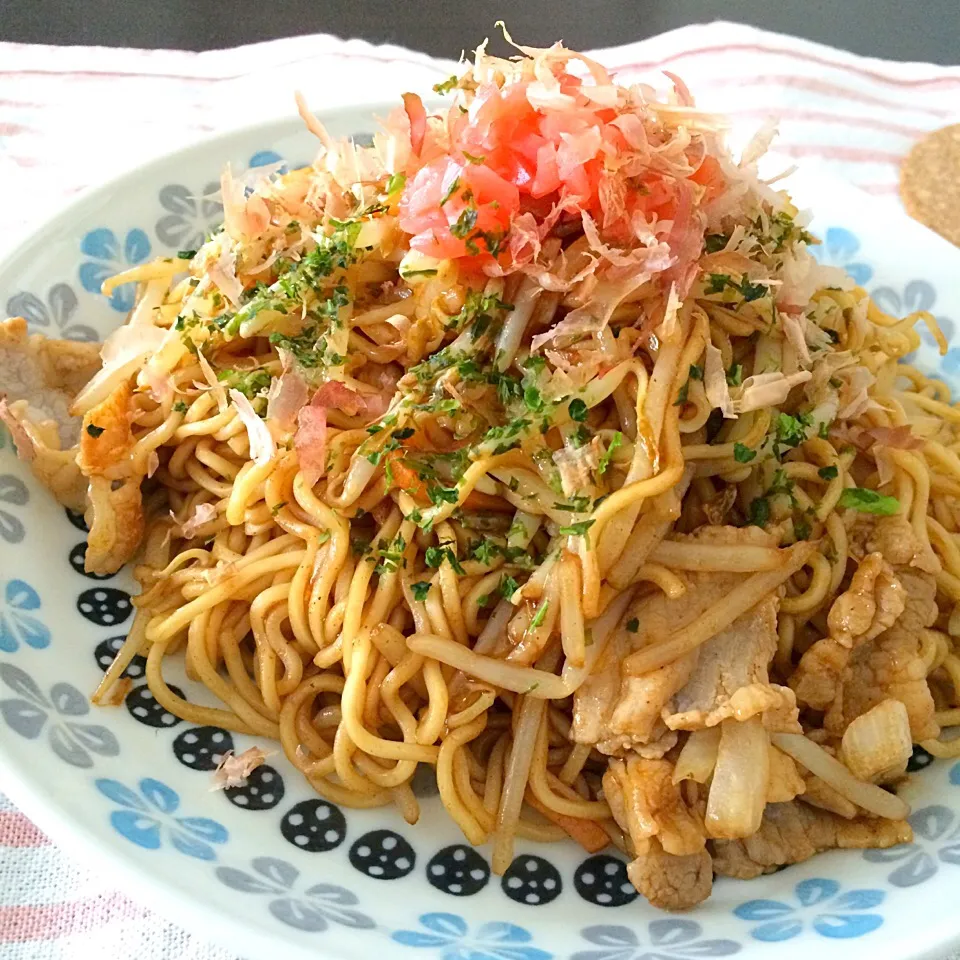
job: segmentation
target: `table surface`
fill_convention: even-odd
[[[584,49],[627,43],[689,23],[708,22],[718,18],[739,21],[883,58],[956,63],[960,33],[960,1],[951,0],[727,0],[723,4],[706,0],[531,0],[505,4],[502,0],[331,0],[232,0],[155,0],[131,5],[130,0],[0,0],[0,40],[24,42],[201,50],[232,46],[273,38],[322,32],[380,42],[392,42],[435,55],[453,57],[495,32],[494,22],[504,16],[515,39],[531,45],[545,45],[560,37],[571,48]]]

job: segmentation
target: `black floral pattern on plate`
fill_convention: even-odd
[[[907,772],[917,772],[931,765],[934,761],[934,757],[921,746],[915,744],[912,755],[907,764]]]
[[[77,513],[67,508],[64,511],[68,521],[77,529],[88,534],[89,529],[82,514]]]
[[[626,870],[626,865],[622,860],[606,855],[597,855],[582,861],[574,876],[574,885],[577,892],[583,899],[600,906],[610,907],[621,906],[632,902],[639,894],[630,882]]]
[[[69,561],[74,570],[81,575],[90,579],[100,581],[112,578],[115,574],[106,574],[104,575],[87,572],[84,567],[85,557],[87,546],[86,540],[74,545],[69,554]]]
[[[347,828],[345,817],[338,807],[322,799],[312,799],[298,802],[282,818],[280,827],[282,835],[287,842],[307,852],[324,852],[332,850],[342,844],[346,838]]]
[[[483,889],[489,881],[490,867],[486,860],[474,848],[458,843],[441,849],[427,864],[426,875],[430,884],[443,892],[456,896],[471,896]]]
[[[376,879],[389,880],[398,879],[408,875],[414,869],[416,858],[413,848],[405,838],[390,830],[382,829],[370,832],[359,838],[350,849],[349,859],[352,866],[369,877]]]
[[[77,609],[87,619],[100,626],[113,626],[123,622],[130,616],[132,605],[130,595],[126,592],[112,587],[99,587],[83,591],[77,598]]]
[[[103,640],[97,645],[94,651],[94,657],[98,667],[106,673],[126,639],[124,635],[117,635]],[[145,675],[146,659],[143,655],[136,654],[121,676],[136,681],[142,679]]]
[[[503,891],[508,897],[516,902],[527,905],[541,905],[549,903],[558,897],[562,891],[562,880],[558,869],[548,861],[538,856],[523,854],[515,858],[503,876],[501,883]]]
[[[285,790],[283,779],[275,768],[269,765],[262,765],[255,768],[246,778],[246,783],[241,786],[225,788],[224,794],[233,805],[242,809],[260,811],[272,809],[282,800]]]
[[[226,752],[235,749],[232,735],[229,731],[215,726],[202,726],[188,729],[180,733],[173,741],[173,751],[178,761],[189,768],[199,771],[212,771],[217,768]]]
[[[156,700],[152,692],[147,685],[141,685],[133,688],[127,695],[125,702],[126,707],[133,718],[144,725],[156,728],[171,728],[183,721],[171,713]],[[178,696],[185,699],[183,691],[173,684],[169,684],[170,690]]]

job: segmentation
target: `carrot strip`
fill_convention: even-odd
[[[597,821],[577,818],[557,813],[544,805],[528,790],[525,796],[525,801],[562,829],[589,853],[595,853],[603,849],[611,843],[609,835]]]

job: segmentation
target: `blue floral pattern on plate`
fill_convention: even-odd
[[[574,953],[570,960],[685,960],[689,958],[701,958],[730,956],[742,950],[740,943],[727,939],[702,939],[703,927],[695,921],[673,918],[664,918],[651,921],[648,926],[648,936],[645,940],[633,928],[617,925],[597,925],[584,928],[580,935],[595,947]]]
[[[864,286],[871,280],[874,271],[872,267],[856,259],[861,245],[857,236],[847,228],[833,226],[826,230],[822,244],[810,247],[812,254],[824,265],[842,267],[860,287]]]
[[[395,931],[391,936],[394,941],[409,947],[434,949],[441,960],[550,960],[552,954],[531,945],[532,936],[526,929],[510,923],[498,921],[483,923],[472,936],[466,921],[459,915],[448,913],[427,913],[419,916],[419,922],[427,931],[403,930]]]
[[[884,923],[881,914],[866,912],[879,906],[886,899],[884,891],[877,889],[858,889],[840,894],[841,886],[835,879],[815,878],[799,882],[795,888],[796,903],[764,899],[750,900],[738,906],[733,912],[740,919],[760,923],[749,931],[753,938],[765,942],[780,942],[798,936],[809,924],[815,932],[825,937],[842,939],[860,937],[877,929]]]
[[[110,821],[115,830],[129,841],[145,849],[158,850],[166,838],[179,853],[201,860],[214,860],[218,857],[212,844],[224,844],[228,838],[228,831],[219,822],[206,818],[176,816],[181,800],[172,788],[153,778],[140,779],[137,792],[116,780],[100,778],[96,782],[96,787],[104,796],[124,808],[111,812]]]
[[[275,151],[268,149],[258,151],[251,156],[248,163],[249,168],[254,168],[278,164],[282,165],[277,170],[284,173],[288,168],[284,157]]]
[[[88,292],[99,294],[104,280],[121,271],[145,262],[151,254],[151,246],[148,236],[142,229],[134,228],[128,231],[121,242],[112,230],[102,227],[87,232],[81,242],[81,254],[90,258],[79,266],[79,276],[82,287]],[[136,291],[134,284],[126,284],[118,287],[108,299],[114,310],[125,313],[130,311],[134,304]]]
[[[37,611],[41,605],[41,600],[36,590],[26,582],[18,579],[11,579],[4,584],[0,604],[0,651],[14,653],[22,644],[37,649],[43,649],[50,644],[51,635],[46,625],[34,616],[24,611]]]
[[[902,292],[889,286],[877,287],[871,291],[871,295],[879,308],[892,316],[900,318],[919,311],[932,312],[935,306],[937,298],[935,288],[926,280],[918,279],[908,282]],[[941,361],[945,371],[955,375],[960,369],[960,347],[951,347]],[[939,315],[935,318],[948,343],[953,342],[955,329],[953,321],[947,316]],[[937,344],[933,334],[926,323],[920,322],[915,327],[920,337],[921,342],[936,349]],[[908,362],[912,362],[915,353],[903,358]]]

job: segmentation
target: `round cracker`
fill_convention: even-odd
[[[901,164],[900,187],[901,196],[907,213],[960,247],[960,123],[932,132],[915,145]]]

